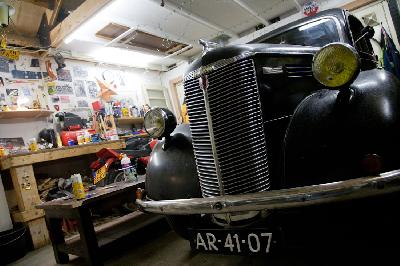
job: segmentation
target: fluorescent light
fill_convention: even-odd
[[[108,4],[98,12],[94,15],[84,22],[79,26],[70,34],[63,40],[65,44],[68,44],[79,37],[80,33],[80,32],[84,31],[86,27],[99,18],[105,17],[104,15],[106,11],[112,7],[116,6],[122,0],[113,0],[112,2]]]
[[[75,30],[73,33],[69,35],[64,39],[64,43],[67,44],[68,44],[74,40],[76,35],[75,33],[77,32]]]
[[[134,51],[130,51],[125,49],[110,47],[103,47],[96,50],[90,54],[96,61],[113,64],[130,66],[137,67],[147,67],[149,63],[161,58],[161,57]]]

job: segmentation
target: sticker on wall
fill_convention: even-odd
[[[19,93],[18,89],[6,89],[6,92],[8,96],[18,96],[19,94]]]
[[[70,99],[70,97],[68,96],[59,96],[61,104],[62,103],[67,104],[71,102]]]
[[[22,94],[25,96],[32,96],[32,92],[30,88],[22,88]]]
[[[68,84],[63,84],[65,85],[57,85],[56,88],[56,93],[62,95],[72,95],[74,94],[72,86]]]
[[[17,70],[15,69],[11,71],[12,77],[15,79],[42,79],[42,74],[41,72],[25,71]]]
[[[51,99],[52,103],[59,103],[60,101],[60,97],[58,96],[52,96]]]
[[[54,95],[56,92],[56,87],[55,82],[49,82],[45,85],[47,85],[48,94],[50,95]]]
[[[77,107],[89,107],[89,105],[87,101],[85,100],[77,100]]]
[[[34,58],[30,60],[32,61],[31,62],[30,67],[39,67],[40,66],[39,63],[39,59],[35,58]]]
[[[88,76],[88,71],[80,66],[73,66],[73,73],[74,77],[79,78],[87,78]]]
[[[314,0],[310,1],[308,1],[304,3],[303,8],[303,14],[306,16],[312,16],[316,15],[319,10],[319,5],[318,1]]]
[[[96,98],[98,94],[99,89],[98,88],[97,84],[93,81],[86,81],[86,83],[89,95],[92,98]]]
[[[54,109],[57,111],[61,110],[60,109],[60,106],[58,105],[53,105]]]
[[[0,58],[0,72],[10,73],[8,72],[10,72],[9,67],[9,60],[2,58]]]
[[[72,82],[72,79],[70,71],[65,69],[61,69],[57,71],[57,78],[59,81],[63,81]]]
[[[86,97],[86,93],[84,81],[82,80],[75,80],[74,83],[73,82],[76,97]]]

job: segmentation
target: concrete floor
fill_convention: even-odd
[[[161,221],[149,226],[118,242],[108,247],[102,252],[105,256],[104,260],[106,265],[150,265],[154,266],[163,265],[199,265],[203,266],[216,265],[279,265],[336,265],[399,265],[400,259],[396,258],[397,263],[393,264],[392,258],[386,254],[397,254],[397,251],[388,251],[384,254],[375,250],[370,251],[366,250],[357,251],[349,250],[344,253],[339,253],[334,250],[317,251],[309,250],[298,251],[274,256],[274,257],[209,254],[193,252],[190,249],[189,242],[182,239],[172,231],[164,221]],[[53,251],[51,246],[45,247],[28,253],[26,256],[12,264],[20,266],[25,265],[37,265],[44,266],[57,265],[54,258]],[[70,255],[70,265],[85,265],[85,260]]]

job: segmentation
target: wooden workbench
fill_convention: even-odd
[[[68,254],[71,254],[86,258],[88,265],[103,265],[100,248],[120,238],[133,232],[138,229],[163,218],[162,216],[153,214],[146,214],[139,211],[133,212],[96,227],[93,226],[93,221],[91,215],[91,211],[105,202],[113,202],[116,198],[127,199],[134,199],[137,187],[144,188],[144,178],[140,178],[136,181],[132,182],[120,182],[88,192],[91,196],[82,200],[78,200],[67,198],[62,198],[50,201],[38,205],[35,207],[44,210],[56,261],[59,264],[64,264],[69,262]],[[78,226],[79,236],[75,236],[65,240],[61,226],[63,218],[71,218],[76,220]]]
[[[22,222],[27,224],[31,235],[34,247],[37,248],[49,243],[49,238],[44,217],[44,211],[34,207],[41,202],[39,195],[33,168],[33,164],[43,162],[56,160],[96,153],[98,151],[103,148],[121,149],[125,147],[125,143],[122,139],[115,141],[110,141],[67,147],[58,148],[22,154],[7,156],[0,159],[0,166],[1,170],[9,170],[10,172],[18,206],[18,212],[13,212],[12,215],[14,222]]]

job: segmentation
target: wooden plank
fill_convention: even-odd
[[[63,0],[55,0],[56,4],[55,2],[55,7],[50,18],[49,24],[50,28],[53,28],[55,25],[56,20],[58,16],[58,15],[63,3]]]
[[[16,10],[16,11],[12,18],[13,22],[10,27],[14,32],[24,36],[31,37],[35,37],[38,31],[42,18],[42,16],[45,12],[46,8],[36,5],[32,3],[19,1],[11,1],[15,3],[12,4]]]
[[[40,46],[39,39],[36,37],[29,37],[12,33],[7,33],[7,41],[8,45],[18,46],[21,47],[30,47],[39,48]]]
[[[122,140],[117,140],[115,141],[108,141],[97,143],[86,144],[77,146],[65,147],[46,150],[39,151],[30,153],[7,156],[0,160],[0,165],[2,170],[9,169],[15,167],[37,163],[42,162],[56,160],[66,158],[75,157],[87,154],[92,154],[98,152],[101,148],[121,149],[125,148],[125,142]]]
[[[378,1],[376,0],[356,0],[342,6],[343,9],[348,9],[346,10],[352,11],[356,9],[360,8],[369,4]]]
[[[0,119],[6,119],[25,118],[31,118],[46,117],[50,116],[53,112],[54,111],[42,110],[21,110],[17,111],[8,111],[0,112]]]
[[[18,206],[16,195],[16,193],[14,189],[10,189],[12,190],[7,190],[5,191],[6,197],[7,202],[9,209],[13,209],[13,208]]]
[[[140,134],[134,134],[136,135],[131,134],[122,136],[119,137],[123,139],[136,138],[145,138],[149,137],[149,134],[147,133],[142,133]]]
[[[140,124],[144,123],[144,118],[142,117],[121,117],[116,119],[118,124],[121,125]]]
[[[12,212],[12,218],[14,222],[25,222],[37,219],[43,217],[45,215],[43,210],[37,209],[33,209],[29,210],[21,212]]]
[[[112,0],[86,0],[74,11],[66,18],[53,29],[51,30],[50,34],[51,46],[57,48],[66,37],[74,31],[87,20],[94,15],[108,4],[112,2]]]
[[[49,234],[46,225],[45,219],[44,218],[40,218],[27,222],[32,240],[34,248],[37,249],[46,245],[50,243]]]
[[[32,165],[28,165],[24,166],[21,166],[10,169],[10,172],[17,200],[19,210],[22,211],[30,210],[34,209],[37,204],[41,202],[39,196],[35,177]]]
[[[32,3],[32,4],[46,8],[50,7],[49,6],[49,1],[47,0],[21,0],[21,2],[25,2]]]

